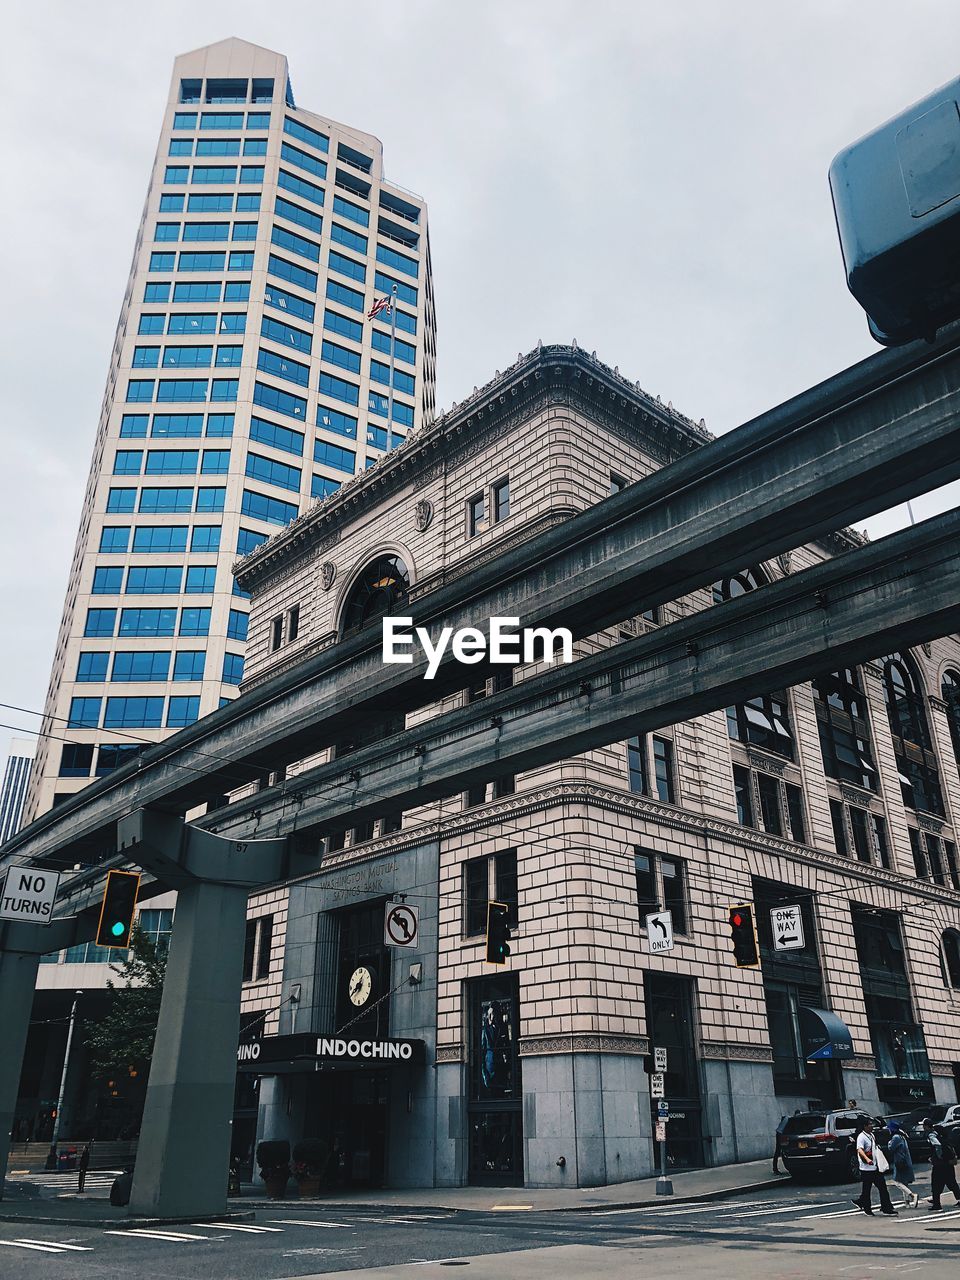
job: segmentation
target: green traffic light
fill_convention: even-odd
[[[114,937],[121,937],[125,931],[125,927],[124,923],[118,921],[112,925],[111,932]]]

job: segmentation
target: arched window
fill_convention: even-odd
[[[960,990],[960,931],[953,929],[946,929],[942,936],[942,950],[945,984],[954,988]]]
[[[926,811],[943,816],[944,811],[936,758],[932,750],[932,742],[924,704],[921,679],[916,664],[910,655],[897,652],[884,658],[882,663],[884,693],[900,778],[904,804],[911,809]]]
[[[941,695],[947,706],[947,716],[956,759],[960,766],[960,673],[948,669],[943,676],[941,684]]]
[[[356,579],[347,597],[342,615],[341,634],[348,635],[358,631],[372,621],[383,617],[404,604],[410,584],[408,568],[397,555],[382,555],[369,563]]]
[[[789,726],[787,693],[783,689],[768,694],[758,695],[738,705],[726,708],[728,731],[732,739],[759,746],[786,758],[794,759],[793,741]],[[755,565],[713,584],[713,602],[718,604],[745,594],[765,584],[767,580],[763,570]]]
[[[872,759],[865,701],[858,673],[854,668],[822,674],[813,683],[817,719],[825,770],[828,777],[846,781],[873,791],[877,790],[876,769]]]

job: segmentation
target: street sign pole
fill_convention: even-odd
[[[669,1105],[665,1099],[665,1073],[667,1069],[667,1049],[655,1046],[653,1054],[654,1059],[655,1073],[651,1078],[651,1096],[659,1099],[657,1107],[657,1121],[655,1135],[660,1151],[660,1174],[656,1183],[656,1195],[673,1195],[672,1181],[667,1177],[667,1150],[666,1146],[667,1124],[669,1116]]]
[[[659,1143],[660,1149],[660,1174],[656,1183],[655,1194],[659,1196],[673,1194],[673,1185],[671,1180],[667,1175],[667,1159],[666,1124],[662,1128],[663,1136]]]

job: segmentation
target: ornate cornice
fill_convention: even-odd
[[[932,1076],[954,1078],[954,1065],[950,1062],[938,1061],[931,1059],[929,1063]]]
[[[842,1061],[843,1070],[851,1070],[864,1071],[874,1075],[876,1071],[876,1061],[874,1055],[856,1055],[853,1057]]]
[[[700,1046],[700,1053],[702,1058],[712,1060],[750,1061],[773,1064],[773,1053],[769,1047],[752,1045],[746,1045],[724,1041],[709,1041],[703,1040]]]
[[[435,1060],[437,1064],[446,1063],[460,1063],[465,1061],[465,1057],[464,1046],[460,1043],[455,1043],[446,1045],[437,1045],[435,1056]]]
[[[520,1056],[526,1057],[578,1053],[597,1053],[641,1056],[650,1053],[649,1037],[599,1033],[578,1033],[567,1035],[556,1035],[522,1038],[520,1042]]]

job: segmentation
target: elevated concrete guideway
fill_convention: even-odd
[[[935,344],[882,352],[565,522],[414,602],[407,609],[417,626],[470,626],[490,615],[518,616],[522,625],[565,625],[581,637],[646,607],[676,598],[756,559],[762,559],[960,476],[960,331],[957,325]],[[374,626],[260,686],[142,755],[137,762],[88,787],[33,823],[5,846],[1,864],[49,859],[60,865],[114,856],[116,822],[136,807],[159,806],[177,813],[336,741],[348,725],[373,723],[370,741],[385,715],[423,705],[463,681],[463,673],[448,660],[435,682],[422,681],[423,664],[385,668],[380,658],[380,629]],[[567,349],[549,350],[516,369],[515,379],[569,380],[587,376]],[[604,394],[625,398],[624,383],[592,373]],[[252,576],[270,553],[269,545],[253,556],[245,572]],[[383,467],[400,466],[402,458],[388,458]]]

